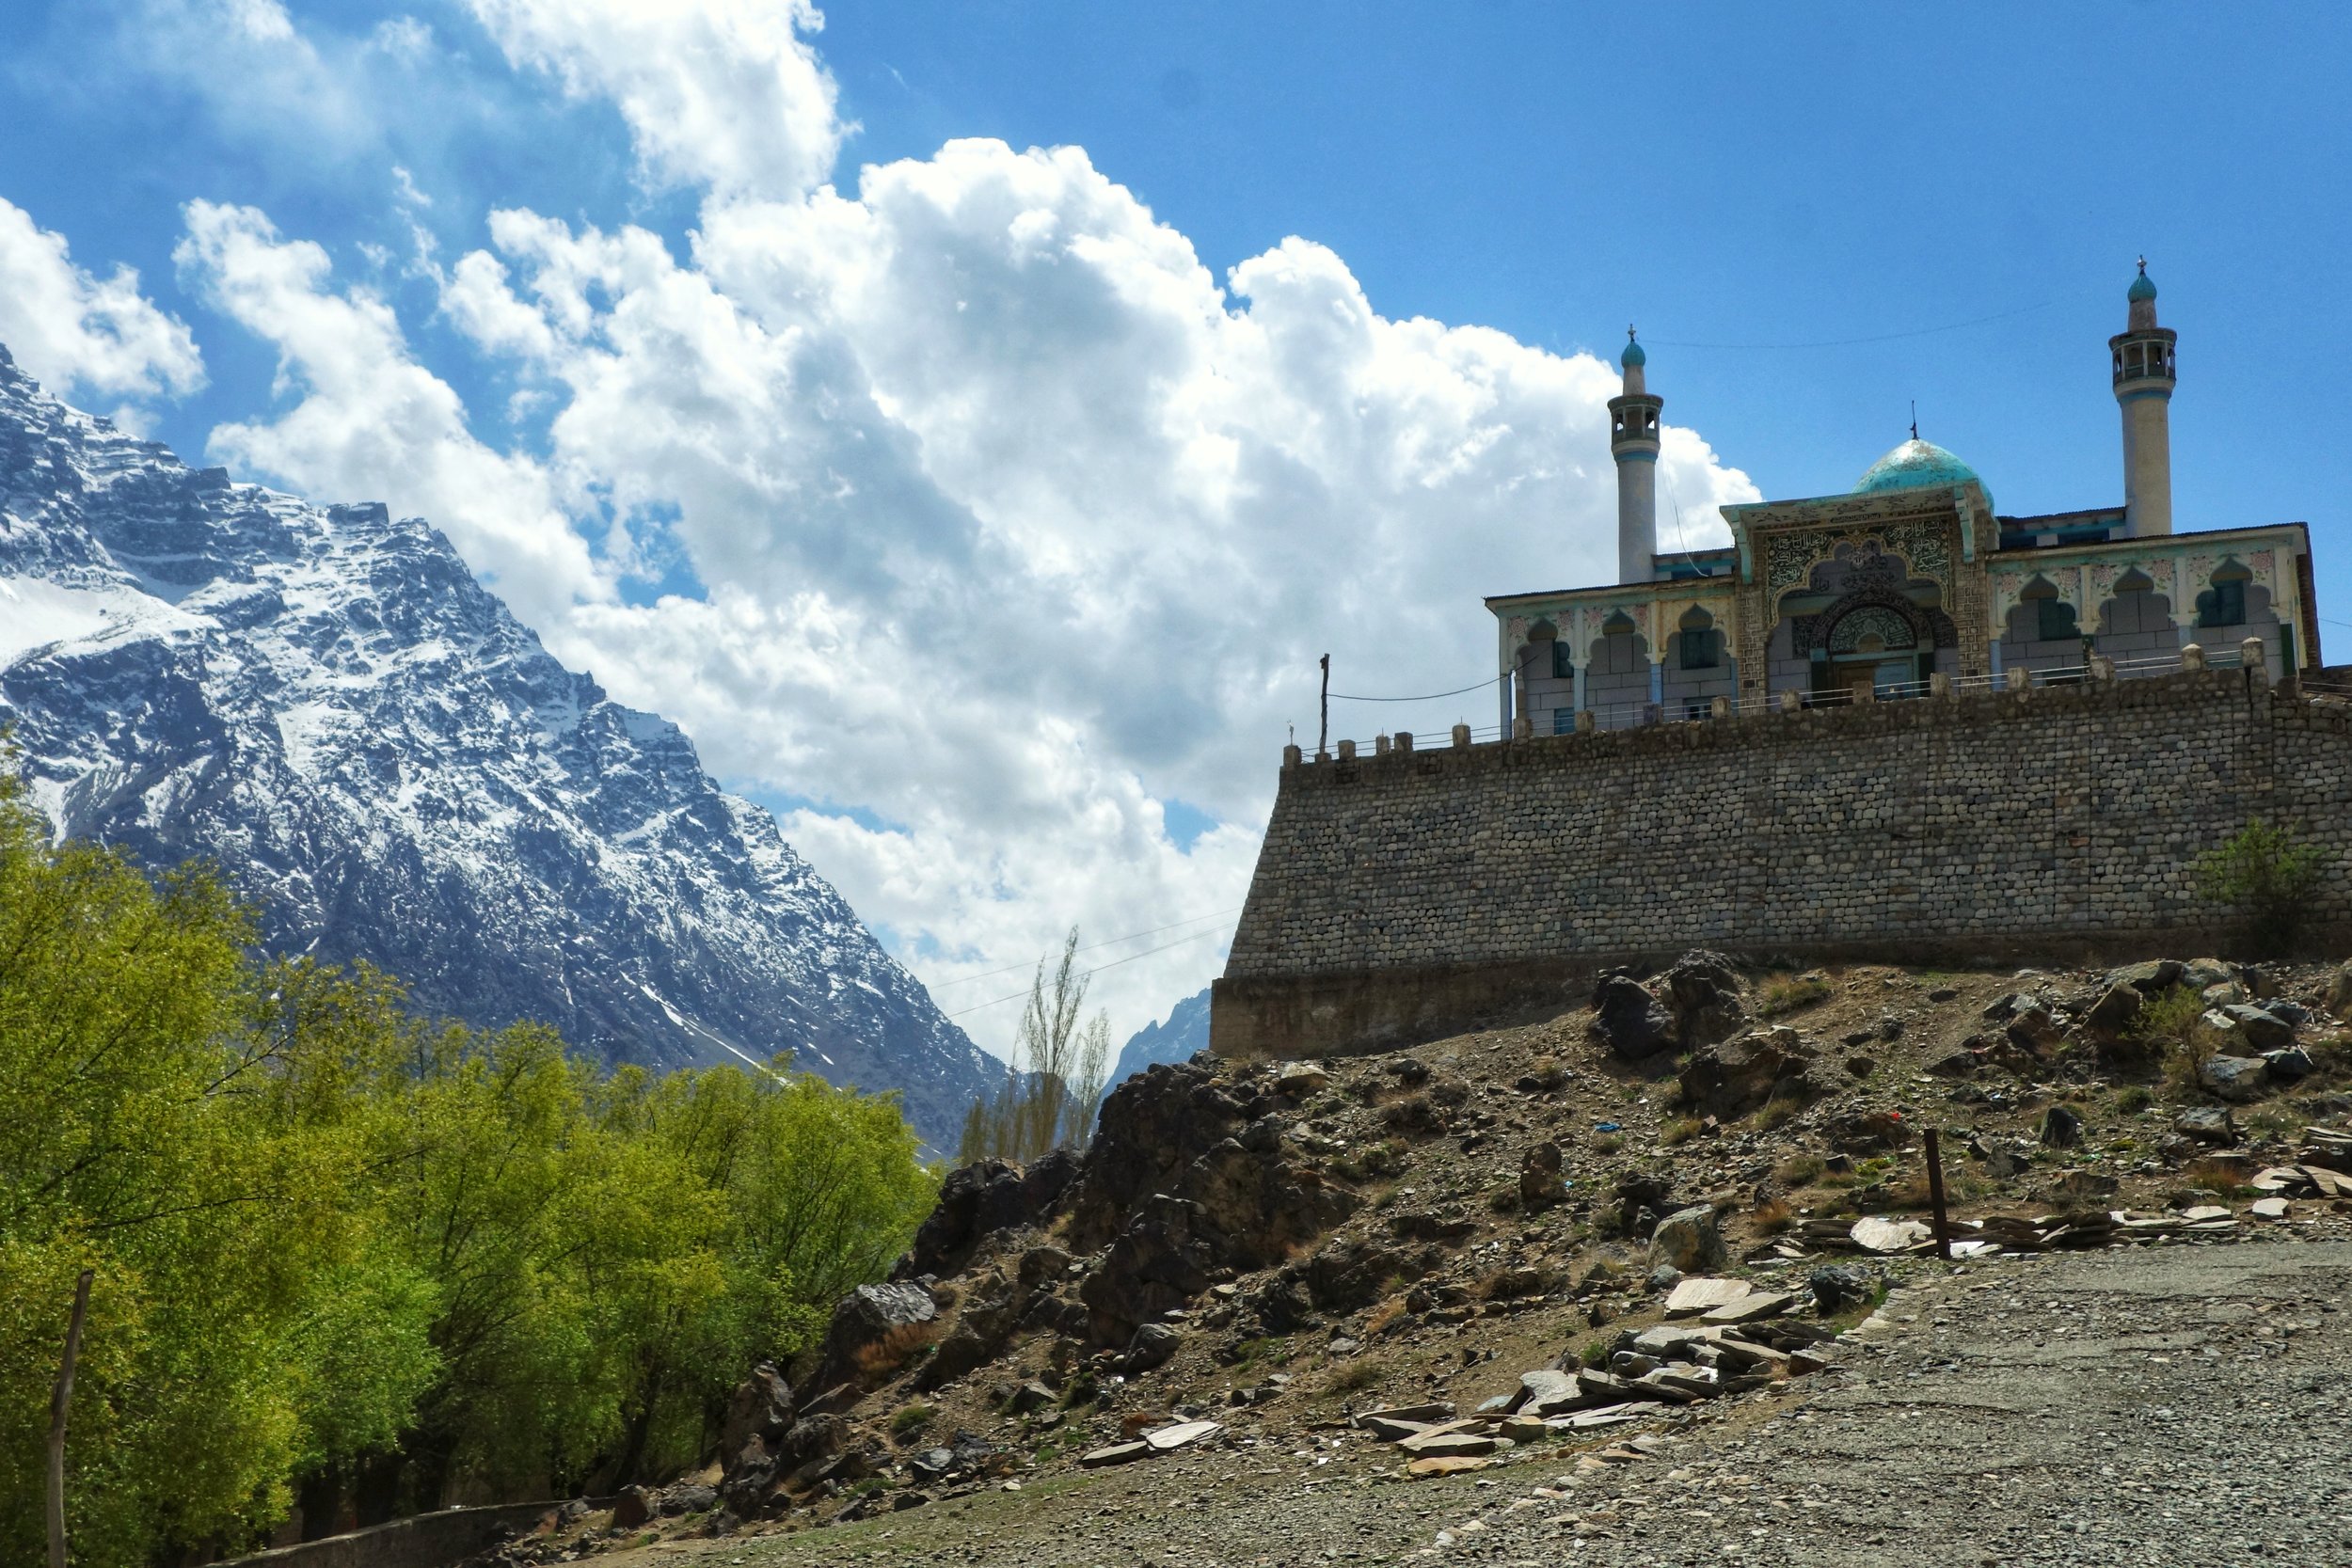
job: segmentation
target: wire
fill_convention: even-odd
[[[1151,949],[1100,965],[1082,973],[1077,978],[1087,978],[1113,967],[1117,967],[1205,936],[1219,934],[1223,927],[1214,927],[1209,930],[1194,933]],[[1025,990],[944,1015],[952,1020],[1007,1002],[1026,998],[1032,992]]]
[[[1380,697],[1330,693],[1332,700],[1392,703],[1427,701],[1465,693],[1496,684],[1510,673],[1505,671],[1489,679],[1450,691],[1420,696]]]
[[[1075,950],[1079,952],[1089,952],[1117,943],[1178,928],[1202,921],[1238,912],[1244,906],[1236,906],[1230,909],[1183,920],[1161,927],[1102,941]],[[1041,955],[1038,959],[926,985],[928,989],[934,990],[1028,968],[1050,961],[1055,955]]]
[[[2052,301],[2045,302],[1944,325],[1851,339],[1791,343],[1712,343],[1652,339],[1647,341],[1653,346],[1749,352],[1800,350],[1867,344],[1902,340],[1958,330],[2028,314],[2048,308]]]

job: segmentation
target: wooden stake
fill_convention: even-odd
[[[86,1268],[78,1277],[60,1370],[54,1389],[48,1439],[47,1515],[50,1568],[67,1568],[68,1560],[64,1499],[64,1461],[67,1418],[93,1273]]]
[[[1328,675],[1330,658],[1327,653],[1320,657],[1321,682],[1320,710],[1317,760],[1323,760],[1327,754]]]
[[[1938,1130],[1931,1127],[1925,1130],[1924,1137],[1933,1227],[1933,1235],[1939,1258],[1947,1260],[1951,1257],[1946,1197],[1940,1154],[1940,1135]]]

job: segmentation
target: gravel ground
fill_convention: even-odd
[[[2300,1241],[2290,1225],[2257,1241],[1982,1262],[1915,1272],[1834,1371],[1668,1428],[1651,1458],[1600,1468],[1558,1447],[1523,1451],[1507,1466],[1414,1484],[1394,1480],[1397,1455],[1350,1433],[1326,1431],[969,1496],[857,1524],[783,1535],[675,1544],[603,1558],[613,1564],[967,1563],[986,1568],[1209,1568],[1454,1560],[1500,1565],[1605,1564],[1977,1565],[2352,1563],[2352,1243]]]

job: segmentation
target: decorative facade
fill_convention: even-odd
[[[2299,522],[2173,533],[2168,405],[2175,382],[2175,333],[2155,324],[2155,289],[2143,267],[2128,292],[2127,329],[2110,341],[2111,376],[2122,420],[2125,501],[2121,506],[2046,515],[2000,515],[1982,479],[1957,456],[1913,435],[1869,468],[1849,494],[1723,507],[1734,542],[1728,550],[1657,554],[1654,480],[1662,401],[1645,388],[1645,352],[1630,340],[1621,358],[1625,392],[1609,404],[1619,480],[1619,583],[1486,599],[1497,619],[1506,733],[1543,735],[1703,718],[1714,711],[1884,700],[2002,680],[2021,670],[2036,682],[2175,669],[2182,646],[2197,642],[2225,661],[2256,638],[2273,680],[2316,666],[2321,653],[2307,527]]]

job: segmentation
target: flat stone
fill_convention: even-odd
[[[1522,1373],[1519,1388],[1505,1406],[1512,1411],[1539,1406],[1551,1400],[1574,1397],[1580,1394],[1574,1377],[1564,1371],[1546,1369]]]
[[[1685,1278],[1676,1285],[1664,1304],[1664,1315],[1670,1319],[1695,1316],[1746,1296],[1753,1291],[1750,1283],[1743,1279],[1700,1276]]]
[[[1435,1455],[1413,1459],[1406,1466],[1407,1474],[1416,1478],[1461,1473],[1487,1467],[1493,1461],[1479,1457],[1446,1455]]]
[[[2249,1212],[2254,1217],[2266,1220],[2279,1220],[2286,1218],[2289,1209],[2289,1201],[2286,1197],[2273,1196],[2256,1200],[2249,1207]]]
[[[1797,1298],[1793,1293],[1778,1291],[1753,1291],[1746,1296],[1712,1309],[1704,1315],[1702,1322],[1708,1324],[1735,1324],[1780,1315],[1790,1309]]]
[[[1355,1425],[1383,1442],[1400,1442],[1434,1430],[1433,1424],[1401,1419],[1380,1415],[1360,1415],[1355,1418]]]
[[[1153,1451],[1150,1444],[1141,1440],[1116,1444],[1092,1450],[1081,1457],[1079,1464],[1085,1467],[1104,1467],[1126,1464],[1146,1458]]]
[[[1702,1332],[1692,1328],[1659,1325],[1641,1332],[1630,1342],[1629,1351],[1638,1355],[1662,1360],[1680,1355],[1692,1345],[1705,1338]]]
[[[1176,1423],[1146,1432],[1142,1440],[1156,1452],[1171,1451],[1207,1439],[1223,1430],[1220,1423],[1204,1420],[1194,1420]]]
[[[1877,1216],[1867,1216],[1855,1222],[1849,1233],[1852,1241],[1867,1251],[1878,1253],[1892,1253],[1903,1251],[1919,1243],[1930,1239],[1931,1232],[1928,1226],[1915,1220],[1897,1220]]]
[[[1498,1446],[1496,1436],[1485,1433],[1458,1431],[1431,1431],[1404,1440],[1399,1447],[1407,1451],[1422,1457],[1475,1457],[1493,1453]]]
[[[1359,1427],[1372,1418],[1384,1418],[1416,1423],[1425,1427],[1453,1419],[1456,1414],[1456,1405],[1452,1402],[1441,1401],[1397,1407],[1381,1407],[1359,1413],[1355,1418]]]
[[[2230,1219],[2233,1212],[2225,1206],[2214,1205],[2197,1205],[2180,1212],[2180,1217],[2185,1221],[2192,1223]]]
[[[1835,1358],[1818,1348],[1802,1348],[1790,1353],[1788,1359],[1788,1369],[1791,1374],[1800,1375],[1829,1370],[1836,1365]]]

